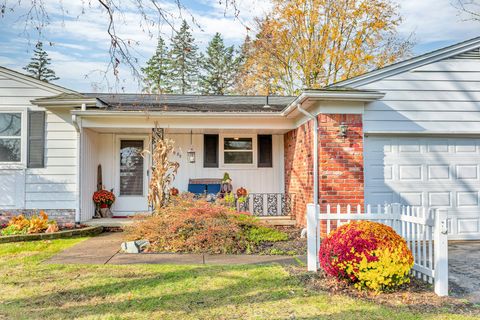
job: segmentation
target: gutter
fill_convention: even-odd
[[[56,100],[40,100],[44,98],[42,98],[38,99],[30,100],[32,101],[30,102],[39,106],[50,107],[74,107],[79,105],[84,104],[88,106],[95,107],[96,105],[96,99],[78,99],[60,100],[54,101]]]
[[[232,116],[239,117],[245,117],[252,118],[250,117],[271,118],[283,118],[282,113],[278,112],[207,112],[209,111],[201,112],[179,112],[157,111],[150,111],[146,110],[138,111],[96,111],[88,110],[84,111],[78,110],[74,110],[71,112],[73,115],[90,116],[112,116],[116,117],[149,116],[160,116],[163,118],[194,117],[196,118],[199,117],[216,117],[231,118]]]
[[[81,221],[81,203],[82,199],[81,194],[81,169],[80,171],[82,161],[81,160],[81,154],[82,156],[81,147],[82,140],[81,139],[82,135],[81,118],[76,115],[72,115],[72,123],[75,128],[77,133],[76,158],[77,159],[76,164],[77,170],[76,168],[77,180],[77,204],[75,210],[75,225],[79,225]]]

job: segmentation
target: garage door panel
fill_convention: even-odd
[[[428,192],[428,206],[434,206],[451,207],[452,205],[452,196],[451,192],[445,191],[440,191],[436,192],[434,191],[432,192]]]
[[[398,137],[376,137],[366,137],[365,144],[365,202],[373,205],[397,202],[405,204],[447,208],[449,213],[450,235],[451,239],[480,239],[480,139],[419,137],[412,138]]]

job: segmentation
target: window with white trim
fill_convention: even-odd
[[[249,164],[254,164],[254,141],[252,137],[223,137],[223,163],[226,165]]]
[[[18,163],[22,161],[22,113],[18,112],[13,112],[5,113],[1,112],[0,115],[0,163]]]

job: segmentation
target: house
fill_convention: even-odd
[[[290,215],[304,225],[306,205],[313,202],[322,205],[354,205],[394,203],[449,208],[450,238],[455,239],[480,239],[480,38],[475,38],[344,81],[322,90],[306,90],[297,97],[154,95],[126,94],[80,93],[36,80],[5,68],[0,68],[0,209],[4,212],[24,212],[43,209],[59,219],[87,221],[95,214],[91,196],[96,189],[98,164],[102,166],[102,182],[106,189],[113,189],[117,199],[112,209],[118,217],[148,210],[147,191],[150,159],[139,155],[139,151],[150,148],[152,131],[156,124],[165,136],[174,140],[180,167],[174,186],[183,191],[187,190],[190,180],[221,178],[226,171],[232,176],[234,188],[244,187],[250,192],[249,209],[259,215]],[[195,152],[195,161],[186,156],[189,151]]]

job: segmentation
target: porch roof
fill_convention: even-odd
[[[130,112],[152,112],[178,114],[204,113],[209,114],[252,114],[286,116],[300,103],[307,99],[314,101],[324,100],[357,101],[371,101],[381,98],[384,94],[376,91],[345,88],[327,88],[329,89],[304,90],[300,96],[270,96],[214,95],[145,94],[131,93],[84,93],[72,95],[61,94],[57,96],[35,99],[31,103],[47,107],[79,107],[81,103],[83,113],[88,108],[90,112],[101,114],[106,112],[110,114]]]
[[[297,97],[291,96],[247,96],[231,95],[227,96],[187,95],[168,94],[164,95],[152,94],[106,94],[84,93],[83,95],[89,97],[94,97],[103,103],[105,111],[152,111],[175,112],[269,112],[280,112]]]

